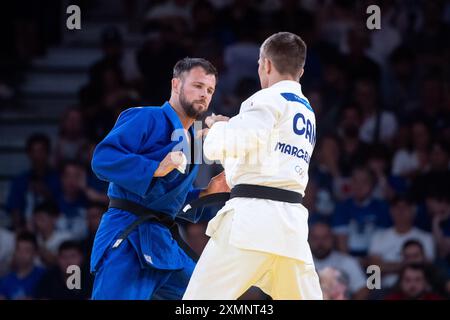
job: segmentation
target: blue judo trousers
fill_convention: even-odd
[[[169,152],[177,150],[190,150],[180,119],[168,101],[162,107],[145,107],[131,108],[122,112],[112,130],[96,147],[92,161],[92,169],[99,178],[109,182],[108,196],[112,198],[128,200],[150,209],[166,214],[174,220],[183,205],[199,197],[200,190],[192,187],[198,171],[198,165],[191,163],[185,173],[174,170],[164,177],[154,178],[153,175],[159,164]],[[138,218],[133,213],[110,207],[103,216],[95,237],[91,257],[90,270],[95,276],[92,299],[181,299],[187,286],[195,265],[194,261],[182,250],[172,236],[168,228],[155,222],[147,221],[138,225],[118,247],[113,248],[114,243],[122,232]],[[191,220],[195,222],[200,218],[193,215]],[[186,159],[191,159],[188,153]]]

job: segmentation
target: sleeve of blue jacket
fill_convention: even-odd
[[[91,165],[94,172],[99,179],[114,183],[134,193],[144,197],[147,193],[154,174],[159,165],[159,161],[153,160],[139,154],[140,147],[146,141],[151,138],[151,134],[155,128],[155,122],[150,113],[142,114],[140,108],[131,108],[121,113],[114,127],[106,137],[97,146],[94,153]]]

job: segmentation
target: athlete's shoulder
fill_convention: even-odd
[[[253,94],[250,98],[246,99],[254,103],[259,103],[271,105],[271,104],[278,105],[282,102],[282,97],[278,91],[273,89],[274,88],[269,87],[269,88],[262,89]]]
[[[159,116],[162,112],[162,108],[160,107],[148,106],[140,106],[138,107],[132,107],[128,108],[121,112],[119,118],[141,117],[144,119],[153,118]]]

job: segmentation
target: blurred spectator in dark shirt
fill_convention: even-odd
[[[57,205],[51,202],[47,202],[41,204],[35,208],[33,217],[34,219],[34,230],[36,235],[38,247],[38,251],[41,262],[46,266],[51,266],[56,263],[56,257],[58,249],[61,243],[72,238],[72,234],[67,231],[61,230],[57,230],[56,227],[57,220],[60,214]]]
[[[426,271],[424,266],[420,264],[411,264],[404,266],[400,273],[399,278],[396,290],[385,298],[385,300],[440,300],[444,299],[441,296],[434,292],[433,288],[430,286],[429,281],[427,277]]]
[[[394,51],[389,58],[390,62],[389,68],[386,68],[387,75],[382,84],[383,88],[384,101],[388,107],[397,109],[402,115],[410,115],[418,108],[419,92],[419,78],[415,68],[415,54],[411,49],[405,46],[402,46]]]
[[[362,124],[360,128],[359,136],[361,140],[366,143],[376,143],[381,142],[390,145],[397,131],[397,121],[395,115],[391,112],[384,110],[383,109],[377,88],[377,84],[373,78],[361,78],[355,82],[354,101],[360,107],[362,114]]]
[[[80,246],[77,242],[67,241],[61,244],[58,251],[57,266],[47,271],[43,276],[37,288],[37,298],[42,299],[71,300],[86,300],[90,298],[92,287],[92,280],[88,270],[85,265],[85,259]],[[71,274],[68,270],[69,266],[78,266],[81,272],[80,285],[80,289],[69,289],[67,282],[68,278]]]
[[[35,266],[35,260],[37,257],[37,244],[36,239],[32,233],[26,232],[22,232],[17,236],[13,262],[13,270],[11,273],[0,279],[0,298],[11,300],[26,299],[32,299],[36,297],[37,286],[44,273],[44,269]]]
[[[91,73],[101,73],[101,70],[107,68],[111,65],[116,65],[121,69],[124,79],[127,82],[133,83],[139,80],[141,76],[137,65],[136,54],[133,50],[125,48],[123,41],[123,37],[119,29],[115,27],[107,27],[102,31],[100,41],[103,56],[91,68]]]
[[[337,139],[329,135],[322,138],[320,141],[315,154],[316,159],[313,162],[311,173],[311,177],[317,190],[316,191],[315,207],[317,213],[324,216],[328,216],[333,213],[336,200],[334,196],[341,180],[341,175],[339,165],[340,151]]]
[[[412,181],[411,191],[414,197],[418,201],[423,201],[425,197],[430,190],[450,190],[450,169],[449,171],[450,150],[449,145],[444,141],[435,140],[431,145],[429,151],[429,166],[419,175]]]
[[[30,168],[12,180],[10,187],[6,205],[7,211],[11,214],[13,223],[13,228],[19,230],[23,228],[27,228],[31,230],[32,217],[32,213],[35,206],[44,200],[53,198],[60,188],[59,180],[57,174],[50,165],[50,141],[47,136],[40,134],[34,134],[28,138],[26,145],[27,155],[30,162]]]
[[[343,177],[346,178],[350,177],[354,168],[362,165],[367,161],[368,146],[359,140],[359,134],[362,118],[360,110],[355,106],[350,105],[344,108],[342,111],[341,117],[337,129],[337,133],[340,139],[340,152],[339,165],[340,171]],[[342,180],[338,187],[336,195],[339,199],[346,199],[350,194],[350,183],[349,179],[342,179]]]
[[[434,262],[427,259],[422,243],[416,240],[408,240],[403,244],[402,251],[402,257],[404,265],[413,264],[424,264],[428,278],[431,286],[441,295],[450,298],[450,270],[446,270],[438,265],[434,264]]]
[[[65,110],[61,120],[58,137],[55,149],[55,164],[58,168],[64,161],[71,160],[78,160],[81,156],[83,146],[86,142],[85,132],[83,120],[81,112],[75,108],[70,108]]]
[[[86,261],[90,261],[91,252],[96,232],[100,223],[103,213],[107,211],[107,207],[104,203],[94,202],[89,202],[86,213],[87,228],[88,230],[87,237],[82,240],[81,245],[85,258],[86,256]]]
[[[378,83],[381,77],[380,67],[368,56],[367,52],[370,46],[370,40],[369,33],[364,29],[358,29],[354,27],[348,32],[347,42],[342,49],[345,53],[347,71],[352,79],[361,78],[368,78],[373,79],[374,82]]]
[[[395,194],[404,193],[407,191],[408,185],[408,181],[404,178],[400,176],[393,176],[390,169],[391,159],[391,154],[388,148],[381,144],[377,145],[372,145],[368,151],[367,166],[375,173],[376,181],[373,194],[376,199],[389,200],[393,198]]]
[[[436,133],[436,130],[441,126],[442,122],[445,118],[443,116],[445,105],[445,98],[444,100],[445,89],[443,85],[443,75],[441,67],[434,70],[428,70],[427,74],[424,75],[421,81],[420,86],[419,107],[413,115],[416,118],[426,122],[433,132]]]
[[[143,76],[143,86],[140,91],[143,100],[146,105],[159,105],[169,95],[168,86],[172,78],[172,74],[167,71],[172,69],[174,64],[180,59],[188,55],[188,51],[185,45],[179,41],[184,38],[179,36],[173,26],[167,25],[161,26],[155,25],[154,29],[151,33],[147,34],[146,39],[137,53],[137,60],[140,72]]]

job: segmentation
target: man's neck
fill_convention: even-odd
[[[270,87],[275,84],[282,81],[292,81],[299,82],[299,79],[296,79],[293,77],[285,75],[274,74],[269,80],[268,86]]]
[[[172,99],[171,100],[170,98],[169,103],[174,110],[177,114],[184,129],[188,130],[193,124],[195,120],[187,116],[185,112],[181,106]]]

